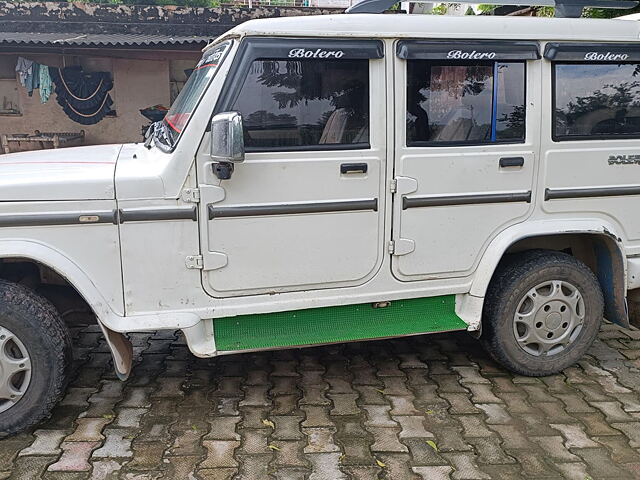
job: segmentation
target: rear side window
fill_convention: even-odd
[[[640,135],[640,64],[636,63],[617,64],[605,63],[598,64],[566,63],[554,63],[554,140],[578,140],[629,137],[636,137]]]
[[[330,60],[324,59],[282,60],[262,59],[254,60],[232,109],[242,114],[245,132],[245,146],[250,151],[268,150],[341,148],[369,148],[369,63],[368,59]]]
[[[498,142],[507,143],[523,142],[525,137],[525,62],[451,62],[432,60],[407,60],[407,146],[484,144]]]

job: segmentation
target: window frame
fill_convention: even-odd
[[[640,66],[640,61],[614,62],[573,61],[565,60],[558,61],[551,61],[551,138],[554,143],[560,143],[572,141],[591,141],[614,140],[627,140],[640,139],[640,131],[636,134],[606,135],[556,135],[556,131],[557,111],[556,107],[557,103],[557,90],[556,65],[619,65],[623,64],[636,65]]]
[[[371,150],[371,135],[372,131],[371,114],[373,105],[371,88],[372,84],[372,71],[371,60],[384,58],[384,45],[382,41],[367,39],[322,38],[266,37],[268,38],[250,37],[243,40],[240,45],[224,84],[221,95],[216,104],[212,115],[231,110],[241,92],[246,78],[253,62],[261,60],[286,61],[287,57],[272,53],[286,45],[287,49],[304,47],[315,48],[319,45],[327,45],[323,48],[339,47],[354,48],[352,55],[344,60],[367,60],[369,121],[369,141],[349,144],[324,144],[297,146],[269,147],[245,147],[245,153],[297,152],[320,151],[334,151]],[[364,51],[360,57],[357,51],[363,44],[368,48],[369,54]],[[378,52],[372,52],[373,48],[377,48]]]
[[[12,111],[14,112],[0,110],[0,117],[19,117],[24,115],[20,92],[20,85],[15,67],[17,59],[20,56],[17,54],[9,54],[5,56],[12,59],[7,63],[10,67],[10,72],[8,72],[6,77],[1,75],[0,76],[0,82],[12,82],[16,89],[17,94],[16,97],[16,103],[18,107],[18,111]]]
[[[475,61],[476,65],[487,64],[493,66],[497,63],[522,63],[524,68],[523,75],[523,105],[525,109],[524,128],[524,134],[522,138],[516,140],[512,139],[480,141],[471,140],[463,141],[418,141],[410,142],[408,138],[408,128],[406,120],[406,115],[408,112],[408,99],[407,94],[409,78],[409,74],[408,69],[410,61],[422,61],[419,59],[407,59],[405,62],[405,103],[404,107],[405,117],[404,125],[405,135],[405,148],[452,147],[477,146],[504,145],[517,145],[527,143],[528,95],[528,67],[526,59],[515,60],[505,59]],[[467,66],[473,65],[471,61],[463,60],[429,59],[428,62],[434,63],[438,62],[438,65]],[[493,97],[494,93],[492,90],[492,110],[493,108]]]

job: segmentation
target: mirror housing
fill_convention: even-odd
[[[210,150],[211,159],[215,162],[222,163],[239,163],[244,161],[245,152],[244,145],[242,115],[238,112],[224,112],[214,116],[211,121]]]

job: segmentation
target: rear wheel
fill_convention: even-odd
[[[49,415],[52,409],[63,394],[71,358],[70,339],[66,328],[56,310],[48,301],[22,286],[0,280],[0,437],[16,433],[38,423]]]
[[[557,373],[578,361],[592,344],[598,334],[603,312],[603,296],[597,280],[588,267],[570,255],[553,251],[535,250],[516,255],[499,266],[487,292],[484,312],[482,341],[487,351],[500,363],[511,370],[524,375],[539,376]]]

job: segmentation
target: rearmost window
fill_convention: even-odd
[[[640,64],[604,64],[554,63],[554,140],[577,140],[631,137],[640,136]]]

